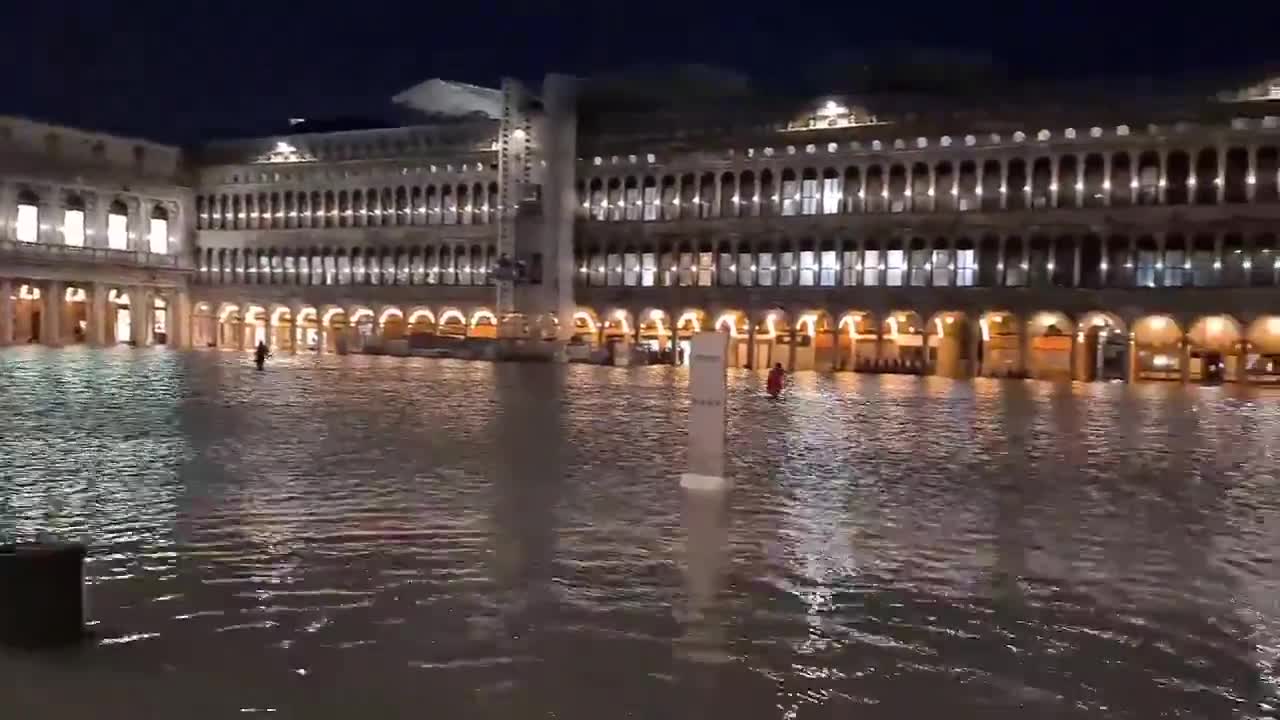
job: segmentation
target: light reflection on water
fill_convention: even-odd
[[[687,498],[679,488],[688,400],[683,370],[502,365],[364,357],[280,358],[263,374],[234,354],[20,349],[0,351],[0,540],[45,533],[92,540],[91,599],[98,644],[78,652],[33,656],[0,655],[0,673],[21,717],[100,717],[104,707],[168,716],[219,717],[244,709],[292,717],[391,717],[422,709],[464,717],[1015,717],[1261,717],[1273,696],[1280,576],[1271,558],[1280,536],[1276,455],[1280,394],[1252,389],[947,381],[935,378],[798,375],[782,402],[765,399],[759,378],[741,372],[731,377],[729,499]]]

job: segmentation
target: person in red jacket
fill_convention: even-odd
[[[785,373],[780,363],[776,363],[773,368],[769,371],[767,381],[767,391],[771,397],[777,398],[783,389],[783,384]]]

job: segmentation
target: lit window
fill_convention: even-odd
[[[782,216],[793,216],[798,214],[799,184],[794,180],[784,180],[782,183]]]
[[[886,285],[895,287],[899,287],[903,285],[906,256],[904,250],[890,250],[886,252],[887,267],[886,280]]]
[[[38,206],[28,203],[18,204],[18,211],[16,229],[16,239],[21,242],[33,243],[38,241]]]
[[[835,285],[837,269],[837,253],[833,250],[821,251],[820,260],[820,268],[819,285],[826,287],[830,287]]]
[[[775,278],[775,266],[773,253],[768,252],[758,254],[758,274],[757,276],[758,284],[762,286],[773,286]]]
[[[802,183],[802,213],[806,215],[812,215],[817,214],[818,206],[818,181],[815,179],[805,179]]]
[[[815,285],[817,272],[815,254],[813,251],[800,251],[800,261],[799,284],[807,287]]]
[[[68,245],[80,247],[84,245],[85,237],[84,214],[83,210],[73,209],[67,209],[64,214],[64,225],[63,229],[64,243]]]
[[[645,186],[643,194],[643,221],[654,221],[658,219],[658,188],[655,186]]]
[[[643,253],[641,259],[641,273],[640,278],[642,287],[654,287],[657,272],[657,259],[655,253]]]
[[[933,251],[932,260],[932,284],[935,286],[948,286],[950,282],[951,251],[946,249],[938,249]]]
[[[880,271],[880,251],[876,250],[865,250],[863,253],[863,279],[862,284],[868,286],[875,286],[879,285]]]
[[[157,254],[168,254],[168,233],[167,220],[160,218],[153,218],[150,220],[149,237],[149,252]]]
[[[972,249],[961,249],[957,250],[956,265],[956,276],[955,285],[962,287],[971,287],[975,285],[977,270],[976,251]]]
[[[843,198],[842,195],[841,178],[824,178],[822,192],[822,210],[823,214],[839,214],[841,203]]]
[[[107,230],[108,248],[116,250],[126,250],[128,245],[127,240],[127,215],[120,213],[110,213],[108,216],[108,226]]]

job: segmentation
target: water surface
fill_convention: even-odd
[[[1280,536],[1280,393],[1258,389],[948,380],[932,378],[799,374],[780,403],[763,396],[763,378],[737,371],[730,379],[729,473],[735,484],[725,501],[686,495],[679,487],[688,399],[686,371],[664,367],[623,369],[333,356],[280,358],[258,374],[245,354],[18,348],[0,353],[0,541],[51,535],[89,539],[93,643],[79,651],[31,655],[0,652],[4,717],[373,717],[545,718],[1262,717],[1275,711],[1275,664],[1280,652],[1280,570],[1272,561]]]

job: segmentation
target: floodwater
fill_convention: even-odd
[[[623,369],[331,356],[275,359],[259,374],[245,354],[20,348],[0,351],[0,541],[48,535],[88,539],[92,642],[77,650],[30,654],[0,651],[0,716],[16,718],[184,717],[451,718],[1235,718],[1273,715],[1280,644],[1280,458],[1280,392],[1267,390],[799,374],[780,402],[764,397],[762,376],[730,376],[728,496],[692,496],[679,488],[688,400],[686,371],[664,367]]]

